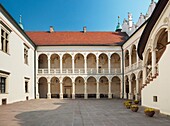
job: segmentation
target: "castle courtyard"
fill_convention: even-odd
[[[101,100],[93,99],[87,99],[89,100],[81,99],[74,99],[76,100],[68,99],[42,99],[38,100],[33,100],[21,102],[5,105],[0,106],[0,126],[170,126],[170,117],[160,114],[156,113],[153,118],[145,116],[143,111],[143,107],[140,107],[137,113],[133,112],[130,110],[125,108],[123,105],[124,100],[112,99],[111,100],[107,99],[99,99]]]

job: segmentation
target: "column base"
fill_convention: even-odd
[[[135,96],[135,100],[140,100],[140,94],[138,92]]]
[[[51,93],[48,93],[47,95],[47,99],[51,99]]]
[[[72,99],[75,99],[75,94],[72,94]]]
[[[127,99],[127,93],[124,93],[124,99]]]
[[[108,93],[108,98],[111,99],[112,97],[112,93]]]
[[[128,99],[131,100],[133,100],[133,94],[131,93],[128,94]]]
[[[84,94],[84,99],[88,99],[88,94]]]
[[[100,94],[96,94],[96,99],[100,99]]]
[[[36,94],[36,99],[39,99],[39,94]]]
[[[63,99],[63,93],[60,93],[60,99]]]

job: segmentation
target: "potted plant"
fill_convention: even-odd
[[[139,100],[134,100],[134,104],[139,104]]]
[[[155,109],[151,108],[145,108],[144,112],[147,116],[152,117],[153,117],[155,113]]]
[[[127,109],[130,109],[130,107],[132,103],[131,101],[125,101],[124,104]]]
[[[139,108],[138,105],[134,104],[136,105],[131,105],[131,107],[130,107],[133,112],[137,112]]]

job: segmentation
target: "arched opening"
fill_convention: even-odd
[[[47,79],[45,77],[41,77],[40,79],[39,77],[39,83],[38,87],[39,95],[40,98],[47,98],[47,94],[48,88]]]
[[[99,67],[98,65],[99,68],[98,69],[99,73],[108,73],[108,56],[106,54],[102,53],[101,55],[100,53],[99,60]]]
[[[59,98],[60,90],[60,86],[59,79],[57,77],[53,77],[52,79],[51,77],[51,98]]]
[[[96,73],[97,72],[96,69],[96,56],[93,54],[91,53],[87,55],[87,72],[90,73]]]
[[[152,54],[150,49],[149,48],[148,52],[146,64],[146,75],[148,76],[152,74],[151,71],[152,73]]]
[[[63,97],[66,98],[71,98],[72,96],[72,82],[71,78],[67,77],[66,76],[63,80]]]
[[[119,77],[116,76],[112,78],[111,83],[111,87],[112,97],[115,98],[120,98],[121,88],[121,82]]]
[[[133,44],[132,48],[131,61],[132,64],[135,64],[137,61],[137,57],[136,46],[134,45]]]
[[[159,61],[166,49],[166,45],[168,44],[168,34],[166,30],[167,29],[162,29],[159,33],[159,35],[157,36],[159,36],[157,40],[156,49],[156,63],[160,62]]]
[[[129,92],[129,80],[128,76],[125,76],[125,86],[126,94],[126,98],[129,99],[129,94],[128,96]]]
[[[93,77],[89,77],[87,80],[87,90],[88,98],[96,98],[96,94],[97,82],[95,78]]]
[[[129,51],[127,49],[125,52],[125,67],[128,67],[129,65]]]
[[[131,88],[132,92],[131,90],[132,96],[132,98],[135,99],[136,91],[136,77],[134,73],[131,75]]]
[[[119,73],[121,72],[120,66],[121,68],[121,61],[120,56],[116,53],[115,53],[111,55],[111,73],[116,73],[114,74]]]
[[[63,73],[72,73],[72,58],[70,54],[64,54],[62,60],[63,69]]]
[[[104,76],[100,78],[99,81],[99,86],[100,98],[107,98],[108,96],[108,94],[109,82],[107,78],[107,77]]]
[[[84,98],[84,79],[81,77],[77,77],[75,80],[75,94],[76,98]]]
[[[84,56],[81,54],[76,54],[75,57],[74,61],[75,65],[75,73],[84,73]]]
[[[58,54],[52,54],[50,58],[50,64],[51,70],[50,68],[50,73],[60,73],[60,58]]]
[[[141,100],[141,93],[143,82],[143,71],[140,71],[138,75],[138,79],[139,87],[139,92],[138,90],[139,94],[139,98],[137,99]]]
[[[47,55],[43,54],[39,55],[38,59],[39,57],[38,62],[38,73],[48,73],[48,59]]]

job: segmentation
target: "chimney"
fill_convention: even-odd
[[[87,29],[85,25],[83,28],[83,32],[86,33],[87,31]]]
[[[53,26],[50,26],[50,33],[53,33],[54,31],[54,30]]]

